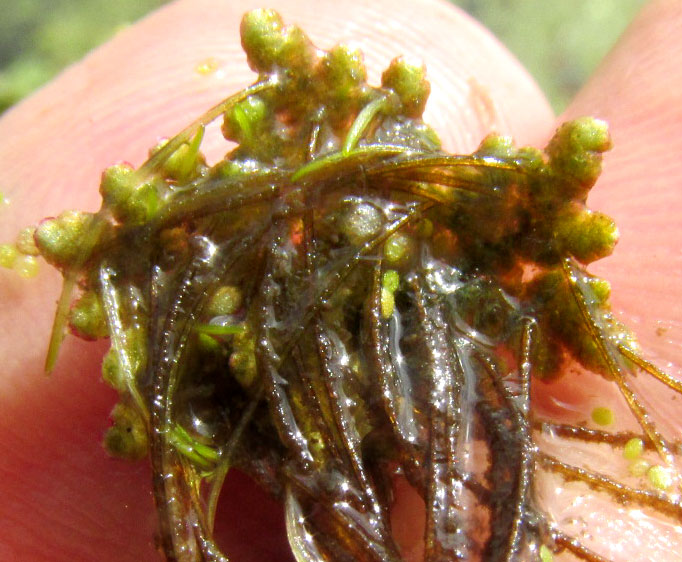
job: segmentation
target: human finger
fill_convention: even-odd
[[[682,147],[682,66],[682,43],[679,39],[679,30],[682,26],[682,9],[678,3],[662,0],[648,4],[558,122],[582,115],[593,115],[609,122],[614,148],[605,156],[602,176],[588,198],[589,207],[608,213],[615,219],[620,231],[620,240],[613,255],[590,266],[590,271],[607,279],[612,287],[611,302],[615,316],[635,331],[644,355],[678,380],[682,380],[682,266],[680,209],[682,204],[682,192],[678,187],[682,172],[682,164],[678,156]],[[613,559],[675,560],[682,544],[682,535],[675,521],[649,511],[602,504],[583,493],[581,506],[577,506],[564,491],[565,502],[556,494],[549,492],[547,497],[563,506],[562,521],[581,521],[589,544],[601,554]],[[547,389],[544,400],[552,400],[564,410],[575,409],[578,416],[589,417],[591,408],[598,404],[609,406],[617,421],[609,430],[628,428],[641,431],[613,381],[582,375],[571,380],[567,378]],[[670,440],[678,440],[682,430],[682,419],[679,415],[679,395],[644,374],[628,380],[661,432]],[[650,484],[645,478],[639,481],[628,476],[627,462],[616,454],[604,465],[622,481],[645,488]]]
[[[205,109],[254,80],[239,47],[237,29],[242,13],[255,5],[251,2],[214,3],[206,0],[174,3],[120,35],[1,119],[0,138],[11,139],[0,146],[0,183],[11,201],[0,226],[4,240],[12,236],[18,227],[68,208],[96,209],[98,179],[102,168],[118,159],[140,164],[159,136],[171,136]],[[85,560],[152,560],[156,555],[152,537],[153,520],[147,470],[145,466],[129,467],[107,458],[99,444],[108,411],[116,399],[98,380],[97,355],[103,350],[68,340],[57,370],[47,382],[40,372],[58,281],[56,275],[46,272],[29,284],[3,276],[1,289],[4,303],[13,303],[0,320],[2,354],[8,361],[3,372],[0,423],[8,452],[2,458],[3,485],[9,490],[1,508],[8,516],[1,532],[6,559]],[[327,48],[338,41],[356,41],[366,53],[366,62],[374,82],[392,57],[403,52],[427,62],[433,93],[426,119],[434,123],[449,150],[471,151],[485,134],[494,129],[529,142],[545,136],[552,116],[544,99],[523,69],[478,25],[444,3],[425,1],[378,2],[356,5],[327,2],[310,6],[283,1],[275,4],[287,22],[299,23],[319,46]],[[228,552],[242,560],[277,557],[262,535],[245,532],[227,545]],[[207,151],[214,160],[226,149],[216,141],[209,141]],[[196,71],[203,65],[214,72]]]

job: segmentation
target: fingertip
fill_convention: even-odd
[[[682,232],[678,211],[682,205],[682,191],[678,187],[682,174],[682,133],[682,43],[679,32],[682,27],[682,8],[679,2],[660,0],[647,4],[619,42],[561,118],[590,114],[609,121],[614,149],[605,155],[603,175],[589,196],[589,206],[612,215],[619,227],[621,237],[613,256],[594,265],[593,271],[608,278],[613,287],[613,302],[616,310],[622,310],[627,324],[635,326],[640,340],[646,349],[682,367],[682,303],[680,299],[682,271],[682,255],[679,250]]]
[[[0,227],[0,239],[11,239],[17,228],[67,208],[96,209],[99,197],[97,187],[102,168],[122,159],[139,165],[160,136],[171,136],[209,107],[255,80],[239,44],[238,27],[242,12],[257,5],[249,0],[216,3],[211,0],[195,0],[172,3],[119,35],[9,113],[0,121],[0,137],[13,140],[0,146],[0,185],[13,202]],[[406,54],[426,62],[433,89],[425,119],[438,129],[447,149],[459,152],[472,151],[484,135],[493,130],[515,136],[519,142],[533,142],[545,136],[552,120],[551,110],[533,81],[495,39],[472,20],[449,5],[433,0],[383,0],[354,7],[346,3],[325,1],[314,7],[278,0],[273,6],[281,11],[286,22],[299,24],[322,49],[339,42],[355,42],[364,50],[372,82],[377,84],[381,71],[395,55]],[[57,297],[40,289],[54,279],[40,279],[25,309],[3,320],[2,329],[15,330],[12,322],[25,326],[31,310],[42,310],[40,326],[32,326],[30,337],[19,344],[15,333],[3,343],[15,359],[14,369],[4,374],[5,384],[12,384],[25,376],[27,357],[34,360],[49,323],[47,302]],[[28,381],[7,399],[19,408],[39,383]],[[49,482],[31,498],[34,505],[50,494]],[[104,427],[107,422],[91,411],[88,418],[93,427]],[[226,146],[216,143],[208,148],[214,158],[220,157]],[[77,482],[79,472],[68,465],[58,465],[55,471],[72,471],[71,476]],[[86,482],[81,491],[86,498],[93,490]],[[100,473],[98,484],[104,487],[107,473]],[[58,513],[69,512],[66,503]],[[92,453],[93,445],[80,451]]]

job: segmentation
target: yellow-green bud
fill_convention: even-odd
[[[39,271],[39,263],[36,257],[29,255],[19,255],[13,265],[14,271],[21,277],[27,279],[36,277]]]
[[[584,199],[589,189],[593,186],[601,171],[602,153],[610,149],[612,145],[607,124],[603,121],[589,117],[582,117],[564,124],[558,129],[548,145],[547,152],[550,158],[550,165],[559,178],[566,178],[570,181],[561,187],[565,192],[564,197]]]
[[[104,204],[115,209],[124,205],[135,189],[135,180],[133,167],[127,163],[119,163],[105,169],[101,178],[99,191],[102,197]]]
[[[604,121],[591,117],[581,117],[573,120],[562,126],[560,137],[564,143],[572,148],[579,148],[583,150],[601,153],[608,151],[612,148],[612,142],[608,128],[608,124]]]
[[[129,164],[121,163],[107,168],[103,173],[100,185],[100,191],[104,204],[110,208],[114,216],[118,221],[133,224],[140,224],[146,222],[156,213],[159,203],[159,198],[155,186],[151,183],[137,184],[133,169]]]
[[[612,254],[619,237],[619,231],[612,218],[603,213],[587,210],[579,212],[564,213],[557,219],[555,235],[561,251],[570,254],[582,263],[589,263]]]
[[[391,317],[393,314],[395,306],[395,298],[394,293],[386,288],[382,287],[381,292],[381,309],[382,317],[386,319]]]
[[[225,114],[222,128],[222,132],[225,138],[249,146],[253,145],[262,134],[267,124],[267,118],[269,115],[269,111],[264,101],[259,97],[254,95],[249,97],[233,106]]]
[[[398,232],[390,236],[385,243],[384,248],[384,258],[389,266],[398,266],[403,265],[412,257],[414,242],[406,233]]]
[[[351,48],[345,45],[338,45],[329,51],[323,59],[321,65],[322,78],[328,94],[336,104],[344,104],[358,96],[361,85],[365,83],[367,77],[362,54],[359,50]]]
[[[40,252],[35,243],[35,227],[27,227],[20,231],[16,239],[15,244],[18,251],[27,256],[38,256]]]
[[[119,403],[114,408],[111,413],[113,424],[105,434],[104,443],[105,448],[110,455],[121,458],[132,460],[143,459],[148,453],[148,438],[144,421],[137,410],[125,404]]]
[[[276,11],[269,9],[255,9],[244,14],[241,24],[240,29],[242,47],[247,55],[249,64],[254,71],[261,72],[269,72],[276,61],[284,41],[284,24],[281,17]]]
[[[654,465],[647,471],[647,478],[653,487],[659,490],[664,491],[670,488],[673,482],[673,477],[670,469],[664,467],[659,465]]]
[[[623,451],[623,455],[625,459],[631,460],[635,460],[641,456],[643,452],[644,448],[644,444],[642,439],[638,438],[631,438],[625,445]]]
[[[485,156],[499,158],[510,158],[514,157],[516,153],[516,149],[512,138],[508,136],[505,136],[493,133],[485,137],[477,149],[475,154],[478,156]]]
[[[366,203],[350,204],[342,216],[339,225],[339,230],[347,237],[351,244],[359,245],[369,240],[378,232],[382,225],[384,218],[382,212],[373,205]]]
[[[69,324],[75,335],[87,340],[92,340],[108,336],[108,331],[105,312],[100,299],[93,291],[86,292],[73,304],[69,314]]]
[[[611,288],[610,283],[607,281],[597,277],[589,276],[585,279],[592,292],[592,295],[596,303],[603,304],[607,303],[610,296]]]
[[[0,244],[0,267],[8,268],[13,268],[19,255],[17,248],[11,244]]]
[[[543,167],[545,163],[544,160],[544,156],[542,151],[534,147],[526,146],[518,149],[516,153],[516,161],[521,163],[526,170],[531,171],[537,170]]]
[[[281,16],[275,11],[270,9],[257,9],[246,13],[243,17],[240,28],[242,46],[246,54],[249,65],[253,70],[259,73],[268,73],[279,67],[296,70],[310,68],[314,52],[314,48],[307,37],[300,28],[293,26],[284,26]]]
[[[422,116],[430,91],[430,84],[426,78],[426,71],[423,65],[419,66],[411,64],[401,56],[392,60],[389,66],[382,74],[382,87],[393,90],[399,98],[403,107],[403,112],[407,117],[418,118]]]
[[[382,276],[382,287],[391,292],[395,292],[399,288],[400,278],[398,272],[394,270],[386,270]]]
[[[255,356],[253,351],[247,350],[237,350],[230,355],[229,364],[232,373],[239,384],[244,388],[248,388],[252,385],[256,378],[257,370],[257,365]]]
[[[81,257],[81,247],[80,243],[92,222],[93,214],[79,211],[67,211],[55,218],[47,219],[40,223],[35,234],[35,242],[42,256],[50,263],[58,267],[65,267],[75,262]]]
[[[610,408],[606,407],[597,407],[593,409],[591,416],[593,421],[593,422],[599,425],[604,426],[610,425],[614,423],[614,413]]]
[[[242,301],[242,294],[240,289],[235,286],[222,286],[216,291],[210,299],[206,307],[206,314],[211,317],[227,315],[235,313],[241,307]]]

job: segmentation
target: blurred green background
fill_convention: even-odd
[[[646,0],[452,0],[459,6],[484,23],[523,63],[543,88],[556,111],[560,112],[613,44]],[[118,29],[135,21],[168,0],[19,0],[4,1],[0,21],[0,113],[47,81],[65,66],[81,57],[89,50],[111,37]]]

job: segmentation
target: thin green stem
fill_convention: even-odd
[[[166,143],[160,150],[153,155],[136,171],[138,183],[142,184],[149,179],[170,156],[184,143],[194,136],[200,128],[208,124],[223,114],[231,107],[252,95],[273,89],[279,83],[275,74],[266,80],[257,83],[222,101],[210,109],[199,118]]]
[[[346,156],[354,149],[368,126],[377,115],[384,110],[387,104],[387,98],[382,96],[367,104],[360,112],[351,126],[344,141],[341,153]]]

